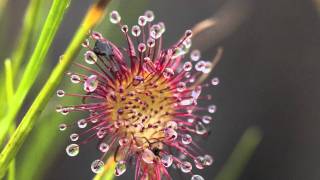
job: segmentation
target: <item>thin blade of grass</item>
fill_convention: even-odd
[[[5,72],[5,80],[6,86],[5,84],[6,92],[7,102],[11,102],[14,94],[13,79],[12,64],[10,59],[6,59],[4,62]],[[15,180],[16,175],[15,160],[16,159],[13,159],[10,164],[9,167],[8,175],[7,179],[10,180]],[[9,132],[10,137],[13,133],[15,129],[16,124],[14,121],[11,125]]]
[[[245,131],[237,145],[225,164],[216,177],[215,180],[235,180],[239,178],[243,170],[246,166],[247,163],[250,159],[262,139],[262,133],[259,128],[255,127],[250,127]]]
[[[22,59],[25,58],[27,48],[31,38],[32,30],[33,30],[36,23],[37,18],[36,18],[38,13],[39,13],[40,8],[41,0],[30,0],[26,11],[24,17],[22,28],[17,42],[17,46],[14,51],[11,58],[13,61],[13,74],[15,78],[17,72],[19,69],[22,62]]]
[[[1,122],[0,120],[0,144],[2,144],[9,129],[10,124],[14,121],[23,103],[25,98],[36,79],[40,71],[41,67],[48,52],[48,50],[52,42],[61,23],[64,14],[66,10],[70,0],[54,0],[52,6],[50,10],[37,44],[24,72],[20,83],[15,94],[12,102],[10,102],[9,108],[7,114]]]
[[[81,44],[87,36],[90,29],[94,27],[102,17],[105,9],[110,0],[101,0],[96,3],[90,7],[81,25],[64,54],[64,55],[60,62],[54,69],[44,86],[23,118],[17,129],[3,150],[0,154],[0,177],[1,179],[4,175],[9,163],[15,156],[18,152],[21,146],[24,142],[26,138],[29,134],[34,125],[35,120],[39,117],[42,111],[47,104],[51,96],[59,84],[62,78],[64,73],[70,65],[73,60],[80,49]]]

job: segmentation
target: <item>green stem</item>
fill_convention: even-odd
[[[62,20],[65,12],[70,0],[54,0],[54,1],[50,10],[37,44],[24,72],[20,83],[14,96],[13,101],[10,102],[9,108],[7,114],[4,119],[0,123],[0,144],[2,144],[7,133],[10,125],[16,117],[22,105],[27,94],[34,83],[40,71],[42,65],[47,54],[49,48],[52,43],[53,39]]]
[[[13,76],[16,77],[16,74],[19,69],[22,62],[22,59],[25,58],[26,51],[31,38],[32,32],[33,29],[40,9],[41,0],[30,0],[27,9],[25,13],[21,32],[18,39],[17,46],[14,51],[12,55],[13,65]]]
[[[87,36],[90,29],[91,29],[96,25],[103,15],[106,7],[110,0],[100,0],[92,6],[90,8],[87,13],[87,14],[82,23],[64,54],[63,58],[61,60],[54,69],[44,86],[23,118],[21,122],[11,138],[0,154],[0,179],[3,177],[8,166],[10,161],[15,157],[19,150],[22,145],[29,134],[33,127],[36,119],[40,116],[41,112],[48,102],[51,96],[59,84],[62,78],[64,73],[70,65],[73,60],[80,49],[81,44]]]
[[[262,139],[262,135],[261,130],[255,127],[251,127],[246,130],[230,156],[220,172],[218,174],[215,179],[216,180],[235,180],[239,178],[244,168]]]
[[[6,86],[5,84],[6,89],[7,103],[11,102],[14,94],[13,79],[12,66],[11,61],[10,59],[6,59],[4,63],[5,65],[5,80]],[[15,166],[15,159],[13,159],[10,164],[9,166],[8,177],[7,179],[10,180],[15,180],[16,169]],[[16,124],[13,122],[10,127],[9,133],[10,137],[13,133],[15,129]]]

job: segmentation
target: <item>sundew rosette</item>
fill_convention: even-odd
[[[191,47],[192,30],[187,30],[177,43],[166,49],[162,47],[162,39],[165,28],[164,22],[153,24],[154,16],[151,10],[138,18],[138,24],[130,28],[122,23],[121,17],[117,11],[111,11],[110,16],[110,22],[119,25],[128,46],[124,48],[117,46],[105,38],[99,32],[92,32],[89,38],[81,45],[88,50],[84,53],[84,61],[87,65],[76,63],[73,64],[86,73],[67,72],[72,83],[83,86],[83,92],[78,94],[65,92],[61,90],[56,91],[58,97],[70,96],[79,98],[81,102],[77,105],[63,106],[57,106],[57,112],[66,115],[73,112],[87,112],[88,116],[84,117],[75,123],[69,124],[60,124],[60,130],[65,130],[69,126],[76,124],[81,131],[70,135],[71,144],[67,146],[66,151],[69,156],[75,156],[79,154],[80,144],[84,144],[90,141],[98,141],[97,149],[101,152],[101,156],[92,162],[91,168],[94,173],[102,172],[107,156],[113,156],[116,163],[114,172],[116,176],[122,175],[126,170],[128,166],[135,166],[135,179],[145,179],[152,180],[171,179],[168,168],[180,169],[184,173],[188,174],[193,180],[203,180],[202,176],[193,173],[193,169],[202,169],[213,164],[213,158],[193,141],[194,136],[208,136],[208,126],[212,120],[211,114],[216,111],[216,105],[202,107],[197,104],[209,104],[200,102],[211,100],[211,95],[202,93],[205,88],[219,84],[219,78],[213,78],[210,83],[200,84],[203,80],[203,75],[210,73],[213,65],[210,61],[201,60],[200,50],[192,50],[190,54],[190,61],[184,60]]]

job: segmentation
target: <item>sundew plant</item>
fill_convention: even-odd
[[[212,17],[204,20],[187,30],[179,29],[182,34],[174,39],[166,38],[165,31],[170,28],[159,18],[155,18],[153,11],[144,9],[146,1],[97,0],[92,2],[70,41],[61,56],[54,57],[56,64],[52,69],[46,65],[49,58],[49,52],[69,8],[80,1],[60,0],[45,1],[41,0],[29,0],[15,47],[5,57],[0,75],[1,81],[5,82],[0,88],[0,179],[16,180],[46,179],[45,175],[50,167],[63,151],[71,158],[82,155],[82,148],[87,146],[100,154],[88,164],[81,164],[84,173],[91,174],[94,180],[107,180],[114,179],[128,171],[135,175],[130,179],[139,180],[182,179],[203,180],[207,176],[204,169],[215,168],[212,153],[202,144],[210,144],[208,138],[211,133],[211,127],[217,107],[213,102],[212,88],[219,88],[220,80],[211,74],[222,55],[222,48],[218,47],[213,60],[204,60],[200,49],[192,46],[193,39],[204,31],[215,28],[216,19]],[[257,128],[251,128],[246,131],[228,160],[215,176],[215,179],[236,180],[242,169],[262,137]],[[135,4],[128,14],[137,11],[137,18],[132,26],[126,25],[131,23],[122,18],[116,9],[122,12],[121,7],[123,3]],[[10,1],[0,0],[0,20],[7,21],[11,19],[5,11]],[[101,30],[100,24],[109,28],[116,27],[119,34]],[[7,35],[5,31],[0,31],[0,45],[4,44],[1,38]],[[125,43],[123,44],[109,40],[110,35]],[[63,77],[67,77],[70,82],[61,84]],[[49,72],[47,77],[42,76],[43,69]],[[176,41],[168,47],[163,44]],[[37,79],[45,80],[42,85]],[[206,44],[210,44],[210,38],[208,38]],[[80,170],[74,167],[73,172]],[[67,147],[62,146],[69,141]],[[35,88],[36,94],[30,88]],[[17,157],[23,161],[16,161]]]

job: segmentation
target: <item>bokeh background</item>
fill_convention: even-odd
[[[215,175],[220,171],[242,135],[248,127],[256,126],[260,128],[263,134],[263,139],[252,156],[239,179],[244,180],[320,180],[320,132],[320,84],[320,14],[317,10],[317,2],[309,0],[192,0],[120,0],[112,4],[112,8],[118,9],[124,20],[130,25],[137,23],[135,19],[147,9],[153,10],[156,15],[156,21],[162,21],[166,23],[165,46],[175,42],[185,30],[191,28],[200,21],[213,16],[217,18],[217,26],[210,32],[206,36],[209,43],[197,44],[203,48],[202,58],[209,60],[214,57],[218,46],[222,46],[224,50],[224,55],[212,75],[220,78],[221,84],[210,91],[213,96],[214,102],[218,107],[218,111],[214,116],[211,136],[202,143],[205,150],[214,155],[215,161],[214,165],[201,172],[206,179],[214,179]],[[57,124],[67,120],[71,121],[73,117],[63,118],[59,117],[53,118],[50,112],[54,110],[54,106],[60,99],[53,97],[52,102],[38,122],[34,132],[27,142],[19,155],[17,165],[19,179],[69,180],[73,179],[84,180],[91,179],[93,175],[90,170],[91,161],[96,158],[97,154],[94,143],[82,146],[80,155],[75,158],[69,158],[65,153],[65,146],[68,142],[67,134],[58,132]],[[68,11],[48,56],[46,68],[42,73],[44,78],[38,80],[25,106],[27,108],[43,83],[51,69],[57,62],[59,57],[66,47],[92,0],[72,0]],[[21,25],[24,12],[28,2],[24,0],[10,0],[6,12],[6,18],[2,19],[0,27],[1,34],[0,55],[1,60],[10,55],[10,50],[14,47]],[[120,33],[106,21],[98,27],[105,35],[121,44],[119,40]],[[43,4],[43,12],[47,11],[51,1]],[[133,174],[128,173],[120,179],[128,179]],[[61,86],[69,86],[70,82],[64,81]],[[35,149],[41,149],[45,152],[43,156]],[[190,179],[177,176],[173,179]],[[32,160],[35,164],[29,165]],[[32,47],[27,50],[32,51]]]

